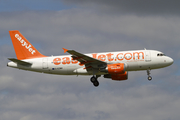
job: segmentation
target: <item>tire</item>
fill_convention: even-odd
[[[92,84],[96,87],[100,86],[99,85],[99,82],[97,81],[96,81]]]
[[[90,81],[93,83],[98,80],[93,76],[94,77],[91,77]]]
[[[148,80],[151,81],[152,79],[152,77],[150,76],[148,76]]]

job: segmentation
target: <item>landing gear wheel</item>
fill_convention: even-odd
[[[152,77],[150,76],[148,76],[148,80],[151,81],[152,79]]]
[[[97,81],[96,81],[92,84],[96,87],[100,86],[99,85],[99,82]]]
[[[97,77],[94,77],[94,76],[90,78],[90,80],[96,88],[97,87],[99,86],[99,81],[98,83]]]
[[[150,71],[152,70],[148,69],[147,72],[149,82],[150,80],[151,82],[152,78],[150,75]]]
[[[95,78],[97,77],[92,76],[94,77],[91,77],[90,81],[93,83],[98,80]]]

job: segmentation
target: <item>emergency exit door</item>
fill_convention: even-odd
[[[42,63],[42,68],[44,69],[48,69],[48,58],[43,58]]]

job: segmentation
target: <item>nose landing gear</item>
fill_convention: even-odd
[[[147,70],[148,80],[151,81],[152,79],[152,77],[150,75],[150,69]]]
[[[150,76],[148,76],[148,80],[151,81],[152,79],[152,77]]]

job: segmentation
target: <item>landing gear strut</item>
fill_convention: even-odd
[[[94,76],[91,77],[90,80],[96,88],[97,87],[99,86],[99,82],[98,82],[97,78],[101,76],[96,75],[96,77]]]
[[[152,79],[152,77],[150,75],[150,69],[147,70],[148,80],[151,81]]]

